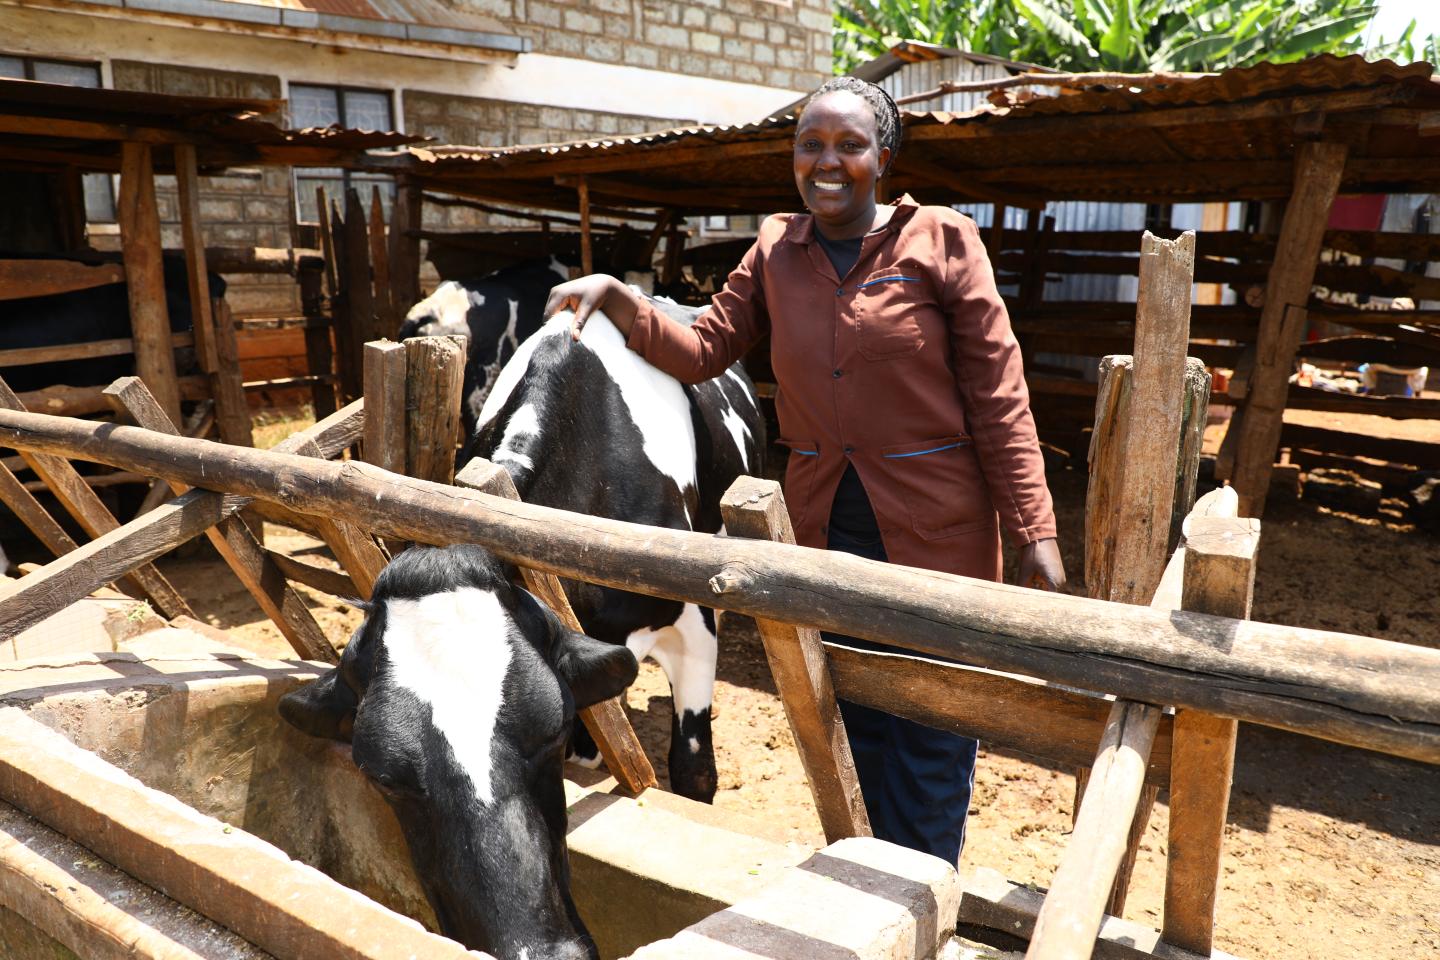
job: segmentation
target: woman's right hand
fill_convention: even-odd
[[[573,341],[578,341],[585,325],[594,311],[602,310],[623,336],[628,337],[640,305],[638,298],[629,288],[612,276],[601,274],[592,274],[554,286],[551,291],[545,307],[546,320],[565,309],[572,310],[574,314],[571,331]]]

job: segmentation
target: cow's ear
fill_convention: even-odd
[[[303,687],[282,696],[279,705],[279,711],[283,719],[309,735],[347,742],[351,741],[358,700],[354,692],[340,675],[340,668],[332,668],[317,679]]]
[[[560,626],[556,646],[556,673],[569,687],[578,710],[619,695],[635,680],[638,672],[638,663],[633,653],[625,646],[603,642]]]

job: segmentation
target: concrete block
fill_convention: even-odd
[[[624,61],[628,65],[651,69],[657,68],[659,63],[659,56],[657,51],[651,47],[633,44],[626,44],[624,51]]]
[[[741,61],[735,64],[735,79],[750,83],[761,83],[764,79],[764,72],[760,67],[753,63]]]
[[[566,10],[564,16],[564,26],[566,30],[587,34],[597,34],[602,32],[603,26],[600,17],[577,10]]]
[[[688,48],[689,31],[683,28],[656,24],[651,24],[646,26],[646,39],[650,42],[665,47],[683,49]]]
[[[527,19],[529,23],[550,27],[559,27],[561,24],[562,10],[558,7],[549,4],[537,2],[527,3]]]
[[[718,54],[721,49],[721,38],[716,34],[703,31],[696,31],[690,35],[692,50],[703,53]]]
[[[784,45],[788,44],[790,39],[789,34],[784,26],[777,24],[770,24],[768,27],[768,38],[770,43],[776,45]]]
[[[684,26],[691,27],[702,27],[706,25],[706,15],[704,11],[695,7],[687,7],[683,10],[681,21]]]
[[[741,37],[753,40],[763,40],[766,35],[766,28],[765,24],[751,20],[741,21],[738,25],[738,32]]]
[[[872,838],[850,838],[831,845],[791,870],[756,896],[709,917],[665,941],[652,943],[632,954],[632,960],[735,960],[750,958],[842,956],[856,960],[927,960],[952,937],[962,887],[954,868],[939,859]]]
[[[629,17],[608,15],[603,18],[605,35],[622,39],[628,39],[633,36],[634,29],[632,21]]]
[[[709,26],[712,32],[724,34],[733,34],[736,29],[736,22],[733,16],[726,13],[714,13],[709,15]]]

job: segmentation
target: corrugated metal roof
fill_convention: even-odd
[[[1062,90],[1060,96],[1019,101],[1007,90],[1004,105],[985,103],[965,113],[906,112],[906,138],[891,182],[929,202],[988,201],[1028,207],[1061,199],[1157,202],[1274,198],[1289,194],[1296,145],[1319,131],[1300,132],[1293,122],[1302,114],[1324,122],[1324,135],[1348,143],[1351,159],[1341,189],[1365,192],[1440,190],[1440,138],[1420,126],[1440,119],[1440,89],[1431,67],[1325,56],[1294,64],[1267,64],[1209,75],[1144,75],[1122,88],[1100,85]],[[432,189],[557,209],[575,209],[575,190],[555,183],[556,176],[588,174],[595,203],[682,207],[691,212],[776,211],[795,207],[789,156],[794,118],[788,116],[740,126],[702,126],[558,144],[503,148],[446,147],[411,150],[410,168]]]

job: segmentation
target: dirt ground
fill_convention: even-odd
[[[1242,724],[1218,908],[1216,948],[1243,957],[1409,958],[1440,955],[1440,769]],[[1440,648],[1440,541],[1401,522],[1383,505],[1371,515],[1345,512],[1284,495],[1271,498],[1263,524],[1254,609],[1256,620],[1343,631]],[[716,805],[786,825],[793,838],[819,845],[821,832],[785,718],[758,643],[737,641],[722,648],[714,725],[721,785]],[[962,866],[986,865],[1019,882],[1047,886],[1068,838],[1074,777],[1016,756],[982,749]],[[207,547],[197,555],[160,564],[201,616],[260,652],[287,656],[284,641]],[[1158,927],[1163,896],[1167,811],[1163,793],[1143,840],[1126,916]],[[663,781],[670,712],[666,683],[658,668],[648,662],[627,697],[632,719]],[[1085,475],[1069,469],[1051,477],[1068,572],[1076,579],[1082,570]],[[1440,442],[1440,424],[1348,417],[1346,427]],[[309,593],[321,625],[338,641],[359,621],[345,603]],[[270,525],[268,546],[318,560],[324,549],[304,535]],[[1335,415],[1290,413],[1300,421],[1335,427]]]

